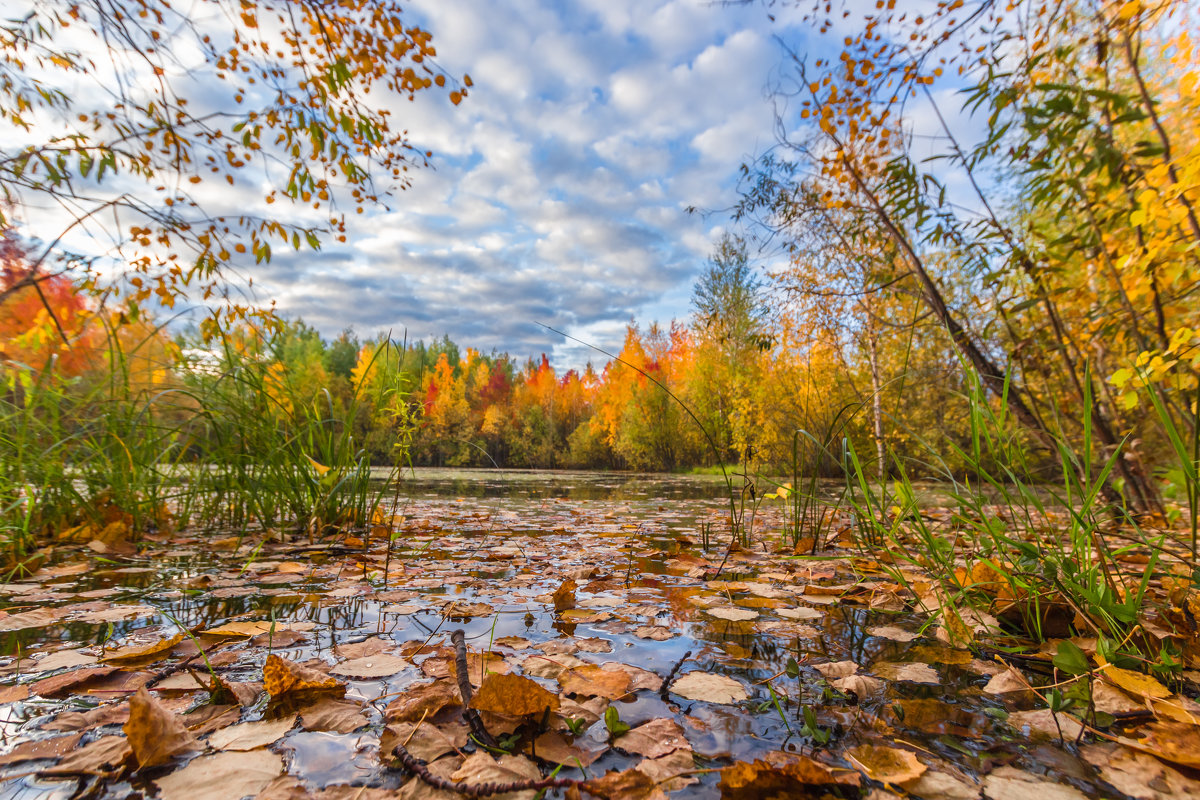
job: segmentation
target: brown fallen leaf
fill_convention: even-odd
[[[124,769],[124,764],[133,754],[129,742],[124,736],[111,735],[101,737],[69,754],[54,766],[41,770],[44,775],[56,775],[91,774],[102,775],[116,773]]]
[[[572,578],[567,578],[554,592],[552,596],[553,605],[556,612],[560,612],[571,609],[576,608],[576,600],[575,593],[577,586],[576,582]]]
[[[166,763],[177,754],[201,749],[192,733],[187,730],[181,717],[167,709],[142,686],[129,700],[130,715],[123,728],[139,768],[155,766]]]
[[[87,683],[108,676],[117,670],[115,666],[99,666],[71,671],[40,680],[30,685],[30,689],[34,695],[49,698],[58,698],[69,694],[77,688]]]
[[[654,780],[645,773],[634,768],[622,771],[610,771],[601,777],[588,780],[582,784],[583,790],[603,800],[661,800],[667,796],[657,786]]]
[[[868,778],[886,784],[899,784],[917,779],[927,770],[927,766],[919,761],[913,752],[898,748],[873,745],[862,745],[845,751],[844,756],[864,772]]]
[[[557,711],[560,705],[558,697],[530,679],[509,674],[492,674],[487,676],[471,701],[470,708],[508,716],[525,717],[540,716],[549,711]]]
[[[194,759],[185,767],[155,781],[161,800],[226,800],[248,796],[255,796],[281,774],[284,767],[282,757],[265,749],[258,749],[241,752],[223,752]]]
[[[443,709],[449,707],[460,706],[461,702],[456,687],[448,680],[440,680],[432,683],[410,686],[386,707],[385,717],[389,722],[418,721],[427,715],[431,717]]]
[[[487,783],[506,783],[525,780],[538,780],[542,777],[541,772],[535,764],[523,756],[503,755],[496,759],[483,751],[477,751],[466,758],[460,768],[451,775],[451,779],[457,782],[475,785]],[[536,790],[510,793],[500,796],[514,800],[533,800]]]
[[[670,687],[670,692],[686,699],[722,704],[732,704],[748,699],[749,694],[741,683],[732,678],[722,675],[698,671],[694,671],[686,674],[676,680]]]
[[[686,737],[683,728],[673,719],[664,717],[652,720],[636,727],[622,735],[614,742],[617,748],[626,752],[652,759],[661,757],[678,750],[691,751],[691,746]]]
[[[398,656],[382,654],[377,654],[352,659],[336,665],[330,669],[330,673],[354,679],[366,679],[391,677],[408,668],[410,664],[407,660]]]
[[[208,746],[216,750],[233,751],[245,751],[267,746],[279,740],[295,725],[297,716],[293,715],[279,720],[267,720],[238,724],[213,732],[207,742]]]
[[[18,745],[10,752],[0,756],[0,766],[31,760],[44,759],[60,759],[75,749],[82,737],[83,733],[77,733],[73,735],[24,742]]]
[[[698,782],[697,778],[688,774],[695,769],[695,759],[692,749],[677,749],[666,755],[654,758],[646,758],[635,767],[637,771],[642,772],[652,779],[662,792],[675,792]]]
[[[813,787],[824,786],[838,786],[857,787],[861,784],[860,774],[850,771],[834,772],[832,768],[805,756],[795,756],[787,764],[775,765],[759,759],[752,763],[740,762],[721,770],[720,786],[722,800],[757,800],[768,797],[807,797],[813,794]]]
[[[602,746],[590,748],[584,747],[582,739],[573,740],[561,731],[550,731],[540,735],[531,743],[527,742],[524,747],[524,753],[554,764],[562,764],[568,767],[589,766],[609,749]]]
[[[330,731],[340,733],[350,733],[370,723],[362,708],[359,704],[347,700],[325,697],[314,704],[303,709],[300,714],[300,720],[303,728],[307,731]]]
[[[148,645],[132,646],[124,647],[108,652],[101,660],[101,662],[120,665],[132,663],[145,664],[158,660],[166,656],[169,651],[182,641],[184,637],[184,633],[178,633],[173,636]]]
[[[984,778],[982,786],[984,794],[990,800],[1027,800],[1031,797],[1035,797],[1039,800],[1086,800],[1086,795],[1072,786],[1047,780],[1035,775],[1010,767],[1005,766],[997,769]]]
[[[466,746],[470,733],[468,726],[459,720],[451,723],[442,723],[435,725],[427,723],[401,722],[392,724],[386,727],[380,739],[381,758],[388,759],[397,744],[403,744],[410,754],[426,762],[431,762],[446,754]]]
[[[561,673],[557,679],[565,694],[573,694],[588,697],[600,696],[609,699],[617,699],[628,693],[631,682],[630,675],[621,671],[608,671],[597,665],[586,664]]]
[[[1102,778],[1121,792],[1139,800],[1169,800],[1186,797],[1200,797],[1200,780],[1188,776],[1148,754],[1112,743],[1101,743],[1084,747],[1080,752],[1084,759],[1098,768]]]
[[[1170,762],[1192,768],[1200,768],[1200,728],[1186,723],[1160,721],[1149,725],[1141,731],[1143,738],[1139,743],[1145,751]]]
[[[313,668],[292,662],[270,653],[267,658],[263,670],[263,686],[275,701],[289,695],[308,694],[344,694],[346,685],[332,677]]]

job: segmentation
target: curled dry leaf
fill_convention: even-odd
[[[899,748],[871,745],[863,745],[846,751],[845,757],[864,772],[868,778],[887,784],[900,784],[917,779],[927,770],[927,766],[919,761],[913,752]]]
[[[553,711],[558,710],[560,704],[558,697],[530,679],[510,674],[490,674],[483,681],[478,691],[471,700],[470,707],[483,711],[510,716],[522,717],[541,716],[548,710]]]
[[[687,699],[722,704],[732,704],[748,699],[749,695],[745,688],[740,682],[726,676],[696,671],[685,674],[674,682],[670,688],[670,692]]]
[[[193,735],[186,729],[182,718],[167,709],[142,686],[130,699],[129,706],[129,718],[122,727],[138,765],[142,768],[164,764],[177,754],[201,749]]]

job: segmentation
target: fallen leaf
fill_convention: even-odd
[[[52,671],[60,669],[68,669],[94,664],[98,661],[95,657],[76,650],[64,650],[50,654],[43,658],[36,661],[28,671],[38,673]]]
[[[105,774],[119,771],[132,754],[130,744],[126,737],[117,735],[101,737],[69,754],[54,766],[42,770],[42,774],[47,775],[62,774],[66,775],[85,774]]]
[[[263,668],[263,686],[273,699],[279,699],[288,695],[307,694],[344,693],[345,685],[334,678],[310,667],[286,660],[274,654],[269,654]]]
[[[658,718],[638,726],[627,732],[616,740],[616,745],[620,750],[652,759],[661,757],[677,750],[691,751],[691,746],[686,738],[683,728],[671,718]]]
[[[380,752],[385,758],[390,756],[396,744],[402,744],[413,756],[427,762],[431,762],[444,755],[466,746],[470,732],[468,726],[461,722],[432,725],[428,723],[398,722],[386,727],[380,739]]]
[[[732,704],[748,699],[749,694],[741,683],[727,676],[699,671],[695,671],[686,674],[675,681],[670,688],[671,692],[687,699],[722,704]]]
[[[354,679],[366,679],[390,677],[397,674],[410,666],[409,662],[403,658],[391,655],[379,654],[352,659],[338,664],[330,669],[330,673]]]
[[[1141,743],[1150,752],[1162,759],[1191,768],[1200,768],[1200,728],[1186,723],[1160,721],[1151,724],[1141,731],[1143,735]]]
[[[314,704],[303,709],[300,713],[300,722],[305,731],[330,731],[340,733],[350,733],[370,723],[369,719],[364,715],[362,707],[356,703],[331,697],[325,697]]]
[[[486,677],[470,703],[470,707],[483,711],[510,716],[524,717],[541,716],[548,710],[553,711],[559,709],[559,698],[530,679],[514,675],[491,674]]]
[[[1081,754],[1085,760],[1097,767],[1103,779],[1121,792],[1139,800],[1170,800],[1187,797],[1200,797],[1200,781],[1186,775],[1148,754],[1112,743],[1102,743],[1082,747]]]
[[[1159,699],[1170,697],[1173,693],[1154,677],[1137,672],[1109,665],[1104,666],[1102,672],[1104,679],[1112,683],[1124,691],[1136,697]]]
[[[573,694],[590,697],[597,696],[613,699],[619,698],[628,693],[631,680],[629,675],[620,671],[607,671],[595,664],[585,664],[558,675],[558,680],[565,694]]]
[[[941,679],[936,670],[926,664],[911,662],[898,663],[894,662],[883,662],[872,665],[871,670],[879,677],[894,681],[934,684],[941,684]]]
[[[183,768],[155,781],[161,800],[228,800],[257,795],[283,771],[283,757],[264,749],[241,752],[231,751],[196,758]]]
[[[0,766],[31,760],[44,759],[60,759],[75,749],[82,737],[82,732],[72,735],[29,741],[19,744],[8,753],[0,756]]]
[[[462,618],[491,616],[495,611],[491,606],[484,603],[470,603],[463,601],[455,601],[445,605],[441,610],[442,615],[448,618]]]
[[[133,662],[148,663],[166,656],[169,651],[185,638],[183,633],[178,633],[173,636],[148,645],[123,647],[106,653],[101,661],[105,663],[123,664]]]
[[[984,778],[982,786],[984,794],[991,800],[1027,800],[1031,797],[1035,797],[1039,800],[1086,800],[1086,795],[1071,786],[1041,779],[1034,775],[1009,767],[1000,767]]]
[[[676,637],[679,633],[663,626],[641,626],[635,629],[634,634],[638,638],[658,641],[662,641]]]
[[[840,661],[815,664],[810,666],[827,679],[846,677],[857,673],[859,666],[855,661]]]
[[[841,678],[834,679],[829,682],[832,687],[844,693],[853,693],[861,699],[884,688],[885,682],[877,678],[860,675],[852,675]]]
[[[432,683],[414,685],[409,687],[386,707],[385,716],[388,721],[417,721],[427,715],[432,716],[445,708],[462,705],[456,689],[449,680],[440,680]]]
[[[776,613],[780,616],[792,620],[808,620],[819,619],[824,616],[821,612],[814,608],[803,606],[800,607],[776,609]]]
[[[723,620],[732,621],[749,621],[759,618],[758,612],[749,609],[730,607],[719,607],[715,608],[704,609],[704,612],[712,616]]]
[[[552,596],[553,605],[556,612],[560,612],[571,609],[576,608],[576,600],[575,593],[577,586],[576,582],[572,579],[568,578],[555,590]]]
[[[774,765],[762,760],[757,760],[753,763],[739,762],[721,770],[720,787],[722,800],[759,800],[763,798],[807,797],[814,795],[813,786],[838,786],[859,787],[861,780],[859,774],[852,771],[834,772],[832,768],[807,757],[790,754],[793,758],[786,764]]]
[[[477,751],[466,758],[461,767],[450,776],[452,780],[466,784],[503,783],[525,780],[538,780],[542,778],[541,772],[533,762],[522,756],[506,755],[500,756],[498,760],[483,751]],[[493,796],[510,800],[532,800],[537,793],[534,789],[529,791],[508,793]]]
[[[239,751],[251,750],[269,745],[279,740],[295,725],[296,716],[292,715],[279,720],[250,722],[231,726],[214,732],[207,741],[208,746],[216,750]]]
[[[868,635],[876,637],[885,638],[894,641],[905,643],[917,638],[919,634],[894,626],[876,626],[866,630]]]
[[[873,745],[862,745],[845,751],[844,756],[863,771],[868,778],[886,784],[899,784],[917,779],[927,770],[927,766],[919,761],[913,752],[898,748]]]
[[[42,679],[30,685],[30,689],[34,695],[49,698],[56,698],[68,694],[87,683],[107,676],[116,671],[116,667],[110,666],[100,666],[76,670]]]
[[[549,731],[538,736],[532,744],[526,743],[524,752],[547,762],[573,767],[581,765],[585,767],[589,766],[607,751],[607,747],[600,746],[589,749],[582,745],[587,742],[586,738],[572,741],[560,731]]]
[[[912,795],[927,798],[936,798],[940,800],[975,800],[979,797],[980,787],[957,778],[947,773],[928,770],[917,779],[904,784],[904,789]]]
[[[1081,724],[1073,717],[1068,714],[1062,713],[1057,714],[1057,725],[1055,719],[1055,715],[1047,708],[1028,711],[1015,712],[1009,715],[1006,721],[1010,726],[1029,737],[1039,736],[1058,739],[1060,727],[1062,737],[1068,740],[1076,739],[1082,729]]]
[[[122,727],[140,769],[166,763],[177,754],[201,749],[195,738],[187,729],[181,717],[167,709],[142,686],[129,700],[129,718]]]
[[[620,771],[611,771],[599,778],[593,778],[582,784],[582,788],[588,793],[604,800],[660,800],[666,796],[657,786],[654,780],[645,773],[635,769]]]

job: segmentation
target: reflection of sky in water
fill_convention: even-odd
[[[917,632],[923,619],[805,595],[803,574],[811,568],[825,584],[847,585],[872,578],[854,572],[845,556],[815,563],[769,552],[780,542],[778,509],[764,509],[755,520],[761,543],[732,560],[719,585],[704,582],[698,529],[706,520],[715,526],[710,565],[721,558],[728,539],[719,477],[509,474],[501,480],[490,475],[478,501],[459,493],[462,472],[432,471],[421,475],[397,510],[406,520],[391,561],[392,577],[384,587],[379,563],[371,564],[367,583],[354,559],[360,550],[325,541],[309,548],[306,538],[280,548],[248,540],[243,550],[228,553],[182,543],[148,569],[144,561],[111,565],[17,592],[103,593],[104,602],[149,605],[160,613],[107,624],[63,624],[0,634],[5,653],[32,656],[66,645],[77,648],[132,636],[153,640],[176,632],[172,620],[197,631],[241,618],[305,623],[305,640],[276,647],[275,653],[297,662],[315,657],[333,665],[335,646],[380,636],[394,649],[405,643],[446,644],[449,632],[462,627],[471,650],[517,661],[537,651],[516,651],[494,644],[504,637],[525,637],[535,645],[572,637],[603,640],[610,652],[576,652],[584,663],[618,662],[667,675],[690,650],[678,674],[699,670],[732,677],[748,689],[752,699],[735,706],[718,706],[645,690],[616,704],[621,718],[633,726],[666,715],[681,721],[698,755],[724,762],[804,747],[797,699],[816,709],[821,724],[844,732],[856,717],[883,714],[896,702],[951,703],[969,737],[948,740],[942,731],[906,730],[907,739],[959,763],[995,742],[995,723],[980,712],[990,702],[977,693],[981,675],[932,655],[921,656],[936,669],[942,684],[890,683],[880,695],[854,700],[830,694],[810,663],[851,660],[865,668],[882,661],[907,661],[928,638],[904,644],[867,631],[874,626],[894,626]],[[318,785],[341,782],[394,785],[398,775],[381,770],[373,745],[382,721],[377,711],[415,682],[427,681],[424,655],[412,658],[413,665],[384,680],[348,680],[347,697],[367,703],[373,727],[351,735],[294,731],[276,747],[286,754],[290,772]],[[34,736],[42,717],[66,707],[68,701],[35,701],[0,706],[0,728],[9,738]],[[266,648],[241,640],[223,650],[224,678],[248,682],[260,680]],[[578,578],[576,621],[552,613],[548,595],[570,574]],[[0,784],[0,798],[56,797],[62,786],[22,778]],[[483,616],[445,618],[439,609],[449,601],[485,604]],[[631,757],[613,751],[592,765],[592,773],[632,766]],[[755,621],[728,621],[704,610],[732,606],[757,612]],[[819,615],[799,623],[777,614],[777,608],[814,607]],[[638,627],[662,626],[676,635],[663,641],[640,638]],[[313,575],[279,572],[288,560],[313,565]],[[770,703],[771,690],[792,700],[783,715]],[[702,796],[716,788],[711,775],[685,796]],[[799,680],[783,674],[792,658],[802,665]],[[22,595],[9,592],[4,604],[27,607]],[[55,600],[67,615],[82,599]],[[602,720],[586,734],[604,739]],[[5,773],[28,772],[26,764],[4,769]],[[554,679],[534,678],[557,692]]]

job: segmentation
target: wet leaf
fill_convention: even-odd
[[[1077,645],[1067,639],[1059,643],[1056,654],[1053,659],[1053,663],[1056,668],[1072,676],[1084,675],[1090,671],[1090,664],[1086,655]]]
[[[1119,791],[1139,800],[1169,800],[1186,797],[1200,797],[1200,780],[1186,775],[1148,754],[1110,743],[1085,746],[1081,752],[1085,760],[1097,767],[1102,778]]]
[[[410,666],[409,662],[405,659],[397,656],[379,654],[352,659],[333,666],[329,671],[333,674],[356,679],[366,679],[390,677],[399,673]]]
[[[469,736],[469,727],[463,722],[433,724],[427,723],[400,722],[391,724],[385,729],[380,742],[380,752],[386,758],[391,754],[396,744],[403,744],[412,755],[427,762],[431,762],[444,755],[466,746]]]
[[[73,751],[82,737],[81,732],[74,735],[35,740],[19,744],[8,753],[0,756],[0,766],[4,766],[25,761],[41,759],[59,759]]]
[[[524,757],[511,755],[501,756],[497,759],[482,751],[477,751],[466,758],[461,767],[450,776],[457,782],[472,784],[489,783],[493,782],[502,783],[524,780],[536,780],[541,778],[541,772],[534,763]],[[535,790],[495,795],[502,798],[530,800],[537,794]]]
[[[525,747],[525,753],[551,763],[563,764],[569,767],[577,766],[577,761],[585,767],[589,766],[609,749],[602,746],[594,746],[590,749],[583,746],[588,743],[586,739],[572,741],[560,731],[551,731],[540,735],[533,742],[532,748],[528,743]]]
[[[927,766],[919,761],[913,752],[898,748],[873,745],[862,745],[845,751],[845,757],[862,770],[868,778],[887,784],[900,784],[917,779],[927,770]]]
[[[617,742],[617,746],[623,751],[649,758],[659,758],[677,750],[686,750],[690,752],[692,748],[686,737],[683,729],[675,720],[668,718],[659,718],[640,725],[624,734]]]
[[[732,607],[717,607],[703,610],[708,614],[719,619],[730,621],[749,621],[759,618],[759,613],[755,611],[748,609]]]
[[[331,731],[341,733],[350,733],[368,724],[369,720],[363,713],[362,707],[356,703],[331,697],[326,697],[300,711],[300,722],[305,731]]]
[[[111,735],[99,738],[71,753],[54,766],[43,770],[44,775],[62,774],[67,775],[82,774],[106,774],[121,771],[125,762],[132,757],[132,750],[126,736]]]
[[[637,638],[659,641],[667,640],[676,637],[679,633],[663,626],[641,626],[635,629],[634,634]]]
[[[149,645],[125,647],[107,652],[101,661],[112,664],[149,663],[166,656],[169,651],[185,638],[183,633],[178,633],[173,636],[159,641]]]
[[[193,735],[187,730],[181,717],[167,709],[142,686],[129,701],[129,718],[122,727],[139,767],[144,768],[164,764],[178,754],[201,749]]]
[[[214,732],[207,741],[208,746],[216,750],[237,751],[251,750],[269,745],[280,739],[295,725],[296,716],[292,715],[279,720],[251,722],[234,725]]]
[[[856,787],[860,785],[860,776],[856,771],[836,771],[832,768],[807,757],[793,755],[787,764],[775,765],[758,759],[752,763],[740,762],[721,770],[720,787],[722,800],[757,800],[776,797],[807,797],[813,795],[813,787],[826,786],[839,786]]]
[[[878,676],[889,680],[919,683],[937,684],[941,683],[941,679],[936,670],[926,664],[910,662],[904,663],[885,662],[872,665],[871,670]]]
[[[282,658],[273,654],[267,656],[263,671],[263,686],[273,699],[279,699],[289,695],[316,693],[344,693],[345,685],[336,679],[317,670]]]
[[[1009,767],[1001,767],[984,778],[983,785],[984,794],[991,800],[1029,800],[1033,798],[1040,800],[1086,800],[1086,795],[1073,787],[1065,784],[1044,780],[1034,775]]]
[[[629,674],[618,671],[607,671],[595,664],[585,664],[558,675],[558,680],[564,693],[590,697],[598,696],[610,699],[617,699],[628,693],[631,681]]]
[[[1200,768],[1200,728],[1186,723],[1172,722],[1155,722],[1146,727],[1142,732],[1141,744],[1158,757],[1176,764],[1192,768]]]
[[[449,680],[440,680],[432,683],[410,686],[386,707],[385,716],[388,721],[407,721],[416,722],[426,715],[433,716],[444,708],[462,705],[455,687]]]
[[[557,696],[551,693],[532,680],[520,676],[492,674],[486,677],[469,705],[473,708],[497,714],[520,717],[541,716],[548,710],[553,711],[558,709],[560,704]]]
[[[1159,699],[1170,697],[1174,693],[1152,676],[1120,668],[1107,664],[1103,669],[1102,674],[1105,680],[1109,681],[1123,690],[1136,697]]]
[[[158,788],[160,800],[227,800],[256,795],[283,772],[283,762],[281,756],[263,749],[242,752],[223,752],[194,759],[186,767],[154,781]]]
[[[568,577],[555,591],[552,596],[553,605],[556,612],[560,612],[571,609],[576,608],[576,600],[575,593],[577,586],[576,582]]]
[[[601,777],[588,780],[583,784],[583,789],[588,793],[604,800],[657,800],[666,796],[657,786],[654,780],[644,773],[635,769],[620,771],[610,771]]]
[[[670,688],[671,692],[687,699],[722,704],[732,704],[748,699],[749,694],[741,683],[724,675],[696,671],[685,674],[674,682]]]

